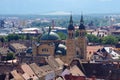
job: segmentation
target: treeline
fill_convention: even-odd
[[[113,45],[117,44],[120,40],[120,36],[114,36],[110,35],[103,37],[98,37],[94,35],[90,34],[87,34],[87,36],[88,42],[92,43],[96,43],[108,45]]]
[[[103,37],[98,37],[94,35],[90,34],[85,35],[87,36],[87,38],[88,42],[93,43],[106,44],[113,45],[119,42],[120,40],[120,36],[114,36],[110,35]],[[36,36],[38,37],[34,37],[28,34],[24,35],[14,34],[10,34],[7,36],[0,36],[0,41],[3,42],[9,42],[13,40],[17,40],[15,41],[20,40],[33,40],[33,39],[37,41],[39,41],[41,36],[41,35]],[[67,37],[67,35],[63,33],[59,32],[58,33],[58,34],[62,40],[65,40]],[[76,31],[76,33],[76,38],[78,35]]]
[[[17,41],[18,40],[31,40],[35,39],[36,40],[40,40],[38,39],[42,36],[40,35],[37,36],[39,37],[34,37],[29,34],[19,34],[21,35],[17,34],[10,34],[7,36],[0,36],[0,41],[3,42],[9,42],[13,40]]]
[[[99,44],[103,45],[101,44],[106,45],[113,45],[117,44],[120,40],[120,36],[114,36],[110,35],[102,37],[98,37],[94,35],[90,34],[87,34],[86,32],[87,42],[95,44]],[[66,40],[67,37],[68,36],[63,33],[59,32],[58,34],[62,40]],[[78,31],[76,31],[76,37],[78,37]]]

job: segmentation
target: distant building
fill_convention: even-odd
[[[119,30],[120,28],[120,23],[115,24],[113,26],[114,30]]]
[[[120,30],[115,30],[117,31],[113,31],[110,33],[114,36],[120,36]]]
[[[56,33],[60,33],[59,32],[66,34],[64,35],[67,35],[67,28],[59,27],[54,27],[54,29],[53,27],[51,31]],[[49,29],[49,27],[46,27],[45,30],[48,31]]]
[[[11,43],[9,46],[9,47],[13,52],[18,53],[23,52],[27,50],[27,48],[24,44],[16,43]]]
[[[106,30],[86,30],[88,34],[90,34],[94,35],[98,37],[104,37],[108,35],[108,31]]]
[[[111,60],[114,60],[119,59],[120,55],[120,54],[119,54],[116,52],[110,47],[105,47],[101,49],[100,49],[95,53],[94,53],[92,58],[90,58],[96,61],[107,60],[113,59]]]
[[[8,53],[9,52],[11,51],[7,48],[1,47],[0,50],[0,61],[5,61]]]
[[[0,27],[3,28],[4,28],[4,24],[5,24],[4,20],[0,20]]]
[[[119,52],[120,50],[120,41],[119,43],[115,45],[115,47]]]
[[[42,29],[40,28],[26,28],[22,29],[22,32],[20,33],[28,34],[26,33],[31,34],[39,34],[43,33]]]

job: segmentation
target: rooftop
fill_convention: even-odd
[[[60,38],[58,34],[54,32],[48,32],[44,34],[43,34],[41,38],[41,40],[60,40]]]
[[[16,49],[23,49],[27,48],[24,44],[16,43],[11,43],[10,45],[14,47]]]

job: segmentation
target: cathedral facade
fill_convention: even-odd
[[[86,39],[86,35],[85,37],[86,32],[83,19],[83,15],[81,15],[81,18],[79,28],[77,30],[79,34],[79,35],[76,39],[75,33],[76,35],[76,30],[73,24],[72,15],[70,17],[69,25],[67,30],[68,34],[66,41],[64,43],[60,38],[58,34],[57,36],[57,33],[52,32],[49,28],[49,31],[47,33],[43,34],[41,38],[40,37],[40,41],[39,45],[37,42],[37,44],[33,44],[33,56],[41,56],[43,57],[52,56],[61,58],[65,63],[69,63],[72,59],[77,57],[78,58],[85,60],[86,60],[86,53],[87,55],[86,48],[87,44]]]
[[[85,37],[86,33],[86,32],[83,19],[83,15],[81,15],[80,26],[79,24],[78,32],[79,34],[77,38],[75,37],[76,31],[75,27],[73,25],[72,15],[71,14],[68,28],[68,37],[66,42],[67,50],[67,54],[66,58],[68,61],[67,62],[71,61],[73,58],[79,58],[85,60],[86,60],[87,53],[86,49],[87,45],[86,36]]]

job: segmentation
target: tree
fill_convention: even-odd
[[[59,35],[62,40],[65,40],[67,37],[65,33],[60,32],[56,33]]]
[[[21,37],[17,34],[9,34],[7,37],[8,41],[15,40],[19,40],[20,38]]]
[[[88,41],[94,43],[99,43],[99,38],[96,36],[91,34],[87,34]]]
[[[115,37],[111,35],[107,36],[102,38],[102,43],[104,44],[108,44],[112,45],[118,43],[118,39]]]
[[[24,40],[25,40],[25,37],[27,36],[23,35],[19,35],[19,39]]]
[[[1,37],[0,40],[1,42],[5,42],[5,41],[4,37]]]
[[[2,42],[1,45],[2,43],[2,48],[5,41],[5,38],[4,37],[0,37],[0,41]]]
[[[120,40],[120,36],[118,35],[119,36],[115,36],[118,40],[119,42]]]
[[[14,53],[10,52],[8,52],[7,56],[7,60],[12,60],[14,57]]]
[[[76,30],[76,32],[75,36],[78,37],[79,35],[79,30]]]
[[[31,38],[30,34],[27,34],[26,36],[26,40],[31,40]]]

